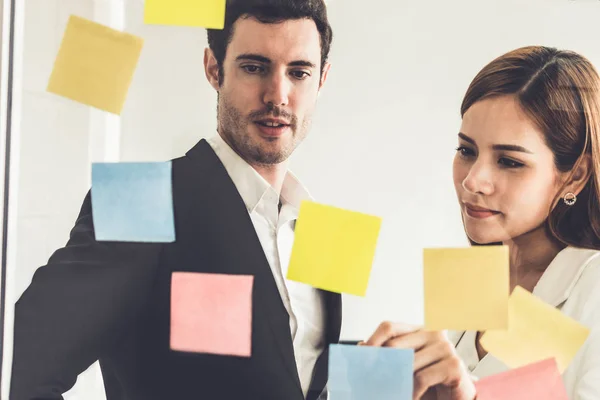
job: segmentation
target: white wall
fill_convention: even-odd
[[[94,3],[90,0],[28,0],[23,3],[23,39],[22,70],[18,71],[21,79],[22,90],[19,94],[21,111],[21,126],[14,133],[20,139],[20,153],[14,155],[14,166],[19,172],[18,188],[14,194],[18,199],[18,207],[12,217],[17,220],[16,245],[10,248],[16,252],[16,264],[8,266],[7,285],[13,285],[15,299],[6,306],[11,306],[29,283],[35,269],[44,264],[55,249],[65,244],[89,185],[90,153],[89,149],[91,112],[89,108],[46,92],[46,88],[56,55],[70,14],[76,14],[86,18],[94,19]],[[104,399],[99,369],[94,367],[80,377],[78,386],[67,395],[65,399],[84,399],[97,400]],[[7,377],[3,381],[4,396],[7,396],[8,382]]]
[[[364,338],[384,319],[422,322],[421,249],[428,246],[453,246],[466,245],[451,182],[451,164],[460,120],[459,105],[469,82],[484,64],[506,51],[528,44],[552,45],[580,51],[600,67],[599,33],[600,2],[588,0],[476,0],[434,1],[380,0],[366,3],[361,0],[330,1],[329,12],[335,35],[331,57],[333,67],[319,104],[312,133],[293,159],[292,167],[319,201],[384,217],[384,222],[366,299],[345,296],[343,338]],[[89,161],[107,158],[124,160],[164,160],[181,155],[200,139],[215,132],[215,95],[203,76],[202,57],[206,34],[200,29],[143,25],[143,1],[132,0],[26,0],[21,140],[17,251],[17,270],[10,276],[18,294],[27,286],[35,269],[44,264],[53,250],[64,244],[89,184]],[[69,12],[93,19],[104,6],[122,13],[125,30],[146,38],[144,48],[120,121],[44,92]],[[98,370],[92,370],[76,385],[74,398],[103,399]],[[107,143],[103,134],[121,140],[99,151],[95,143]]]
[[[8,100],[9,84],[8,73],[10,64],[9,57],[9,51],[10,45],[9,40],[4,39],[9,34],[11,9],[12,5],[9,1],[0,0],[0,99],[0,176],[5,177],[5,169],[8,125],[7,121],[7,117],[9,113]],[[7,353],[5,343],[12,343],[12,340],[5,342],[4,332],[11,328],[4,323],[5,315],[4,320],[0,321],[0,326],[3,336],[0,344],[1,354]],[[0,289],[0,307],[5,310],[6,291],[4,285]],[[0,204],[3,210],[5,202],[5,192],[4,185],[0,185]],[[6,253],[0,254],[0,262],[5,263]],[[4,224],[4,211],[0,215],[0,223]],[[0,242],[5,238],[3,229],[0,233]],[[4,367],[0,368],[0,375]]]

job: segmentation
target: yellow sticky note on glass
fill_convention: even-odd
[[[424,249],[423,257],[424,289],[425,329],[432,330],[472,330],[505,329],[508,325],[508,306],[510,287],[508,246],[473,246],[466,248],[452,248]]]
[[[144,23],[151,24],[202,27],[210,29],[223,29],[225,20],[226,0],[145,0],[145,4]]]
[[[295,229],[295,238],[287,275],[288,279],[308,284],[314,287],[329,291],[364,296],[366,292],[381,224],[381,218],[308,201],[304,201],[301,205]]]
[[[143,45],[143,39],[130,34],[124,33],[76,16],[71,16],[69,20],[47,89],[48,91],[96,108],[116,114],[121,113],[126,97]]]
[[[547,304],[524,289],[517,286],[510,297],[509,306],[509,329],[504,331],[488,331],[481,337],[481,345],[491,354],[511,368],[516,368],[550,358],[555,358],[561,373],[565,370],[589,335],[589,329],[571,318],[563,314],[557,309]]]

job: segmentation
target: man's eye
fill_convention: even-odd
[[[259,73],[263,72],[264,69],[261,67],[254,65],[247,65],[241,67],[247,72],[253,74]]]
[[[300,79],[304,79],[310,75],[308,72],[304,71],[293,71],[292,74],[295,78]]]

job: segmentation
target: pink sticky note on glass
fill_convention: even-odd
[[[215,354],[247,357],[251,356],[252,293],[253,281],[253,276],[213,274],[185,272],[174,272],[172,276],[171,289],[171,314],[170,349],[178,351]]]
[[[502,373],[484,378],[476,382],[477,394],[477,400],[529,400],[533,399],[556,400],[569,400],[556,361],[552,358],[507,371]]]

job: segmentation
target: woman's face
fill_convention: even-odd
[[[521,110],[513,96],[501,96],[480,101],[472,105],[464,115],[458,139],[459,143],[453,166],[454,185],[460,205],[467,234],[474,242],[482,244],[512,240],[542,227],[549,214],[552,202],[560,187],[562,176],[554,165],[553,154],[544,141],[543,133]]]

